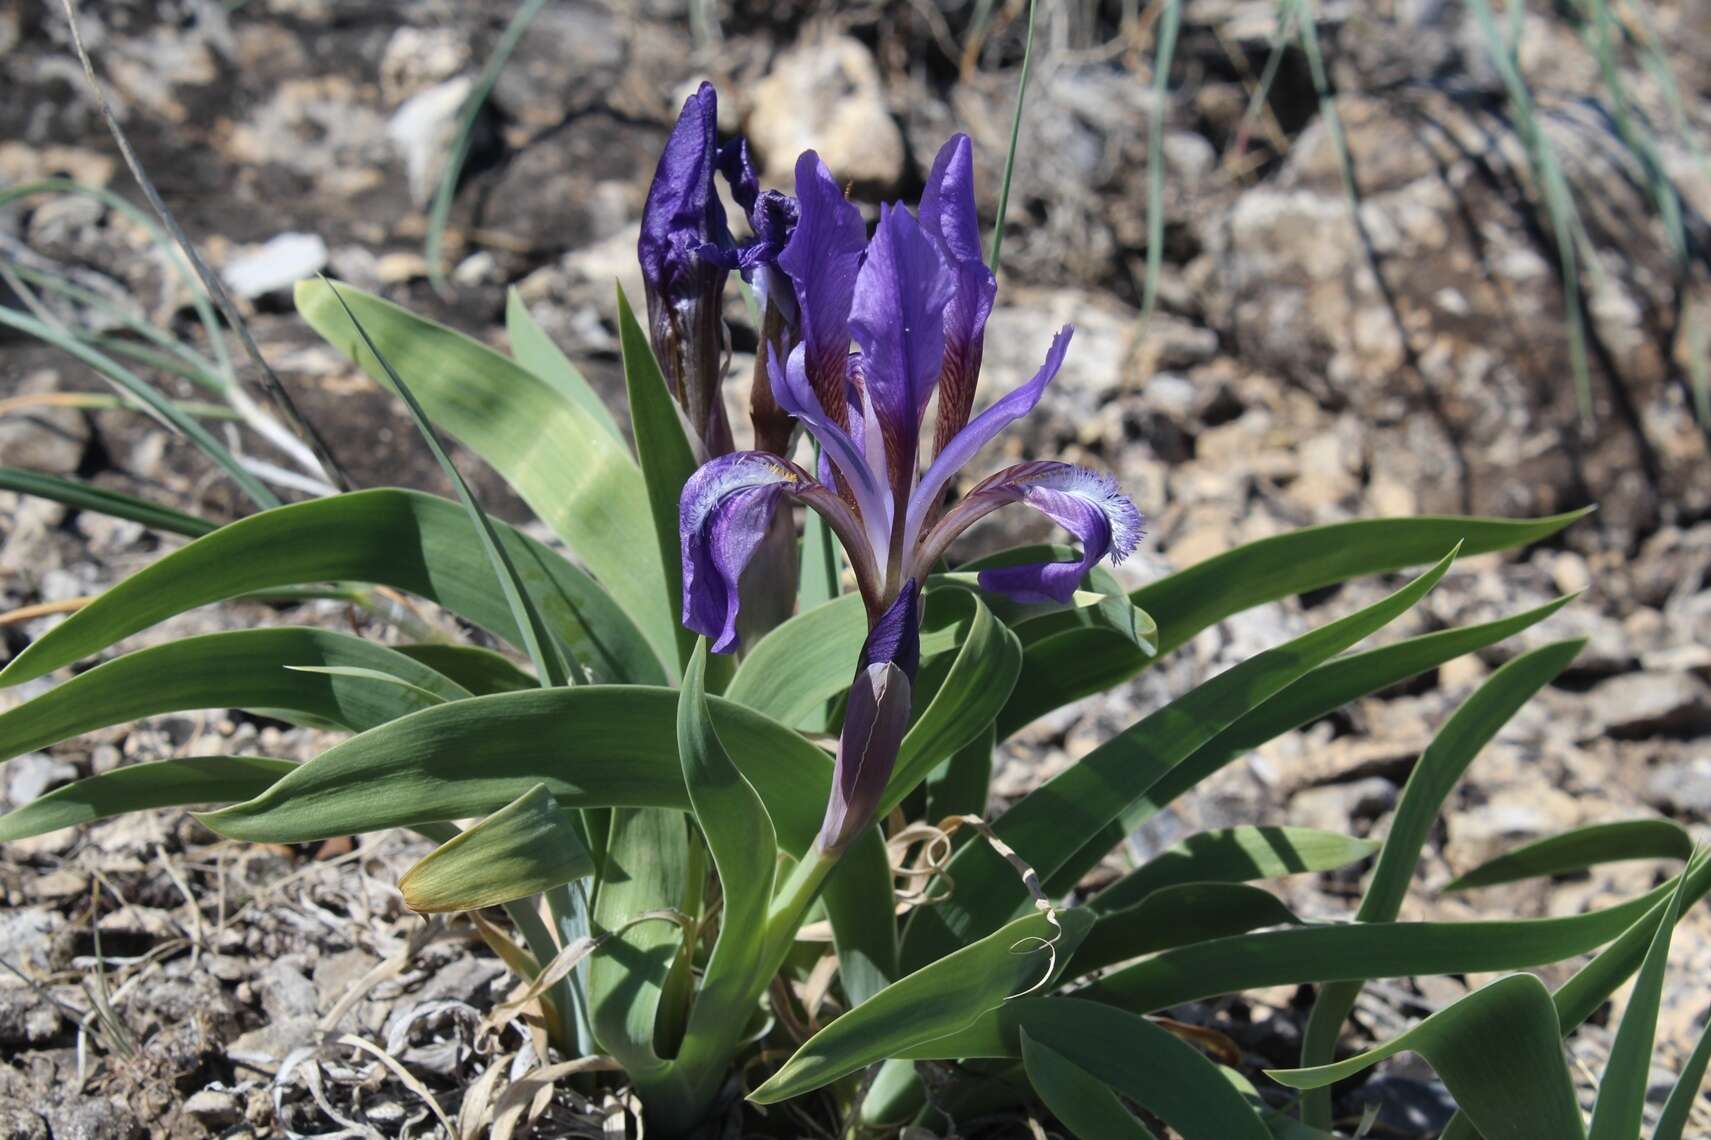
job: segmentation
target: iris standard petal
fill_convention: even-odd
[[[996,277],[982,257],[973,183],[973,151],[969,137],[959,133],[946,142],[932,164],[920,202],[920,218],[923,229],[936,240],[953,273],[955,293],[944,311],[945,351],[937,385],[938,396],[935,453],[942,452],[949,441],[967,424],[973,405],[983,352],[984,332],[996,295]]]
[[[1055,336],[1041,367],[1028,382],[997,400],[941,448],[911,497],[905,533],[911,544],[950,479],[986,445],[1012,423],[1032,411],[1061,367],[1074,331],[1073,325],[1065,325]]]
[[[680,501],[680,535],[682,566],[682,622],[690,629],[711,638],[714,652],[728,652],[737,645],[738,584],[741,574],[765,534],[780,497],[798,489],[806,478],[795,466],[773,455],[760,452],[733,452],[706,463],[686,481]]]
[[[883,433],[893,489],[902,497],[912,483],[921,417],[940,370],[944,352],[943,314],[954,293],[954,280],[938,248],[905,207],[882,207],[881,217],[856,280],[849,328],[862,353],[865,397]]]
[[[797,223],[777,262],[793,283],[802,339],[808,348],[806,372],[826,413],[836,424],[846,425],[845,366],[850,340],[849,317],[859,266],[866,243],[865,227],[857,209],[847,198],[815,151],[806,151],[796,165]]]

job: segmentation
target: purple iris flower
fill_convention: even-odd
[[[666,379],[695,432],[713,456],[731,451],[731,434],[720,393],[723,348],[722,295],[728,272],[727,266],[701,255],[701,248],[732,245],[723,207],[713,183],[720,152],[716,140],[717,100],[713,86],[704,82],[685,104],[661,156],[643,210],[638,255],[646,287],[650,340]]]
[[[752,450],[721,456],[702,466],[685,485],[680,510],[685,625],[711,638],[716,652],[737,646],[738,581],[781,501],[793,499],[819,512],[842,541],[875,631],[910,583],[922,581],[953,539],[978,519],[1009,502],[1029,505],[1068,530],[1083,546],[1079,559],[982,571],[981,587],[1027,602],[1069,602],[1082,575],[1103,556],[1119,562],[1133,551],[1143,531],[1140,513],[1109,476],[1056,461],[1025,462],[987,477],[948,510],[941,509],[950,481],[990,440],[1034,407],[1061,366],[1073,329],[1060,330],[1034,378],[971,418],[986,321],[992,309],[996,280],[980,259],[970,140],[959,134],[946,143],[933,165],[917,216],[900,204],[885,207],[870,240],[859,213],[815,153],[806,152],[796,166],[797,221],[775,262],[792,283],[798,340],[785,359],[770,360],[771,390],[778,404],[821,445],[820,471],[812,474],[779,454]],[[933,454],[923,472],[919,454],[924,413],[936,392],[938,421]]]

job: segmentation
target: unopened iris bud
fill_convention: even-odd
[[[666,379],[694,431],[705,444],[708,455],[718,456],[732,450],[731,434],[719,390],[723,355],[722,296],[728,268],[700,254],[702,248],[731,245],[726,217],[713,183],[719,157],[716,135],[716,94],[711,84],[705,83],[687,100],[660,159],[643,209],[638,255],[646,287],[650,339]]]
[[[837,855],[874,820],[896,762],[912,709],[912,685],[920,654],[917,586],[911,579],[868,636],[848,698],[827,811],[816,845],[827,854]]]

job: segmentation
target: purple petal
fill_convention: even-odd
[[[908,579],[894,601],[874,624],[863,646],[860,659],[860,669],[864,670],[876,663],[885,662],[897,665],[912,681],[917,674],[920,658],[919,623],[919,590],[915,579]]]
[[[685,411],[694,433],[714,455],[730,449],[730,431],[719,392],[723,344],[721,300],[727,273],[720,260],[703,257],[699,251],[707,247],[722,249],[733,244],[713,181],[716,162],[716,94],[705,82],[686,102],[662,154],[644,206],[637,252],[645,281],[650,340],[671,391]]]
[[[1022,502],[1046,515],[1070,532],[1084,547],[1079,560],[1008,567],[981,571],[979,578],[981,587],[1025,603],[1070,601],[1083,575],[1107,553],[1117,563],[1133,552],[1142,535],[1142,520],[1138,511],[1109,475],[1057,462],[1034,462],[1017,465],[986,480],[945,517],[942,524],[961,530],[976,518],[1006,502]]]
[[[901,497],[913,479],[920,421],[944,357],[944,310],[954,295],[954,280],[935,244],[905,207],[882,208],[881,218],[856,281],[849,329],[862,351],[866,399],[883,433],[895,492]]]
[[[846,361],[850,340],[850,312],[859,264],[866,244],[865,229],[859,211],[846,198],[829,171],[812,150],[802,154],[795,169],[799,218],[777,261],[794,282],[802,340],[808,347],[806,371],[823,408],[835,424],[848,423],[844,390]]]
[[[938,409],[934,453],[940,452],[967,423],[972,409],[983,351],[984,331],[996,295],[996,277],[981,258],[979,220],[974,198],[972,145],[966,135],[956,134],[940,150],[929,173],[920,204],[922,227],[937,241],[954,274],[955,294],[944,312],[945,350],[938,382]]]
[[[972,142],[965,133],[954,134],[941,148],[931,167],[920,201],[920,223],[944,248],[947,259],[953,262],[981,261],[980,225],[974,198]]]
[[[941,448],[910,499],[905,533],[911,543],[918,534],[927,514],[938,500],[949,480],[985,446],[1010,424],[1030,412],[1038,403],[1048,385],[1060,369],[1073,333],[1073,326],[1066,325],[1056,334],[1041,368],[1028,382],[997,400]]]
[[[758,177],[750,155],[746,139],[738,138],[728,143],[717,152],[716,165],[719,172],[726,180],[730,188],[733,200],[747,213],[753,211],[759,194]]]
[[[896,761],[909,718],[912,701],[911,681],[900,666],[882,660],[860,670],[849,692],[826,814],[817,842],[821,850],[834,854],[841,851],[872,822]]]
[[[877,536],[889,536],[893,502],[882,477],[871,470],[860,442],[830,418],[823,407],[806,371],[807,347],[806,343],[795,346],[786,365],[780,367],[775,360],[769,360],[773,394],[778,405],[798,420],[821,443],[823,464],[828,463],[840,474],[854,499],[876,560],[887,544]]]
[[[649,293],[664,295],[675,293],[681,279],[692,278],[703,268],[694,248],[707,241],[718,242],[726,231],[724,211],[714,190],[713,175],[718,156],[716,144],[716,94],[711,84],[705,83],[687,100],[662,153],[643,210],[638,256]]]
[[[743,570],[764,537],[780,496],[797,489],[805,480],[799,469],[775,456],[759,452],[733,452],[706,463],[686,481],[680,501],[680,531],[683,594],[682,621],[689,629],[713,639],[714,652],[728,652],[737,645],[738,584]]]

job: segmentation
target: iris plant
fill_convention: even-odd
[[[1069,602],[1081,578],[1102,556],[1121,561],[1142,535],[1140,513],[1107,475],[1053,460],[1020,463],[987,477],[947,508],[950,481],[1002,430],[1035,407],[1062,364],[1073,328],[1060,329],[1034,377],[974,416],[974,397],[997,280],[981,257],[970,139],[959,133],[940,149],[915,213],[901,204],[883,205],[873,235],[817,153],[805,152],[795,166],[796,199],[758,189],[742,142],[717,149],[712,140],[713,89],[706,86],[686,106],[648,200],[684,204],[644,221],[643,264],[651,247],[669,250],[680,294],[650,299],[650,312],[705,305],[712,279],[736,268],[753,284],[766,312],[761,349],[767,396],[819,444],[820,459],[813,473],[788,457],[790,435],[773,433],[769,449],[718,453],[687,480],[680,509],[684,623],[725,653],[738,646],[739,582],[782,504],[791,499],[817,511],[841,540],[868,613],[870,630],[848,703],[833,795],[820,843],[834,852],[870,821],[908,719],[918,648],[919,584],[955,538],[989,512],[1012,502],[1030,505],[1068,530],[1082,545],[1080,558],[984,570],[980,586],[1023,602]],[[714,169],[723,171],[756,236],[740,247],[729,236],[713,185]],[[923,452],[923,425],[936,393],[936,422],[929,455]]]

